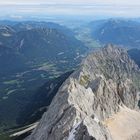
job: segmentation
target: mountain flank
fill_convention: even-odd
[[[48,110],[43,116],[38,126],[33,132],[26,140],[129,140],[131,139],[136,140],[139,138],[140,122],[140,115],[138,103],[139,101],[140,81],[140,70],[133,60],[130,59],[126,51],[120,48],[114,47],[113,45],[109,45],[104,48],[89,55],[82,63],[80,68],[76,71],[63,83],[48,109]]]

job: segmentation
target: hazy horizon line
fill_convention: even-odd
[[[84,15],[82,16],[87,15],[107,16],[124,17],[140,17],[140,5],[128,5],[130,4],[124,5],[119,6],[121,5],[103,4],[85,4],[87,5],[81,4],[54,4],[50,3],[52,4],[0,4],[0,16],[7,16],[14,15],[18,16],[29,15],[51,15]]]

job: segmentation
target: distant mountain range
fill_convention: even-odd
[[[92,37],[96,40],[103,44],[107,44],[110,43],[119,45],[131,48],[134,48],[139,47],[140,49],[140,22],[132,20],[128,20],[122,19],[124,20],[118,19],[111,19],[107,20],[103,20],[95,21],[91,22],[88,26],[90,28]]]
[[[33,64],[35,60],[38,64],[39,62],[36,61],[41,61],[45,59],[49,61],[56,61],[63,58],[64,60],[64,55],[66,56],[65,61],[70,60],[68,59],[75,58],[75,59],[80,56],[78,54],[85,52],[85,48],[81,42],[75,39],[71,30],[67,29],[67,28],[54,23],[36,22],[27,22],[12,24],[10,21],[9,25],[6,21],[6,25],[2,25],[3,21],[0,25],[0,58],[2,62],[3,57],[8,59],[4,59],[4,63],[0,63],[1,68],[4,64],[5,64],[11,66],[11,69],[6,69],[8,68],[3,67],[4,71],[0,70],[0,73],[6,73],[7,70],[9,70],[13,73],[12,69],[14,69],[21,67],[23,70],[23,66],[27,67],[27,64],[30,60]],[[10,55],[12,55],[12,57],[13,61],[9,61]],[[17,64],[17,67],[12,66]],[[20,59],[15,59],[18,57]]]
[[[37,89],[43,85],[48,80],[55,78],[68,71],[70,71],[77,67],[79,63],[85,54],[87,49],[81,42],[74,37],[74,33],[69,29],[56,23],[38,22],[33,21],[21,22],[4,21],[0,21],[0,77],[1,75],[0,83],[1,81],[0,88],[0,128],[4,129],[8,127],[15,126],[17,122],[15,122],[21,110],[29,103],[31,98],[35,94]]]

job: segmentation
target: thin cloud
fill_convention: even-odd
[[[37,15],[82,15],[92,15],[99,16],[97,15],[106,16],[110,16],[129,17],[140,17],[140,0],[139,3],[134,3],[139,1],[137,0],[133,0],[133,6],[132,4],[132,0],[123,0],[123,3],[122,1],[118,0],[117,2],[112,0],[107,0],[104,2],[105,0],[87,0],[85,5],[85,0],[76,0],[76,2],[73,0],[61,0],[61,4],[59,0],[59,3],[58,4],[58,0],[47,0],[47,2],[44,0],[38,2],[37,0],[12,0],[5,0],[5,2],[10,3],[10,1],[12,5],[8,4],[3,4],[5,5],[0,6],[0,13],[3,13],[0,16],[9,15],[25,15],[25,14],[30,16]],[[0,0],[0,4],[5,3],[1,0]]]
[[[111,4],[116,5],[140,5],[140,1],[138,0],[85,0],[87,1],[83,0],[0,0],[0,4],[100,4],[107,5],[105,4],[110,5],[110,4],[113,5]]]

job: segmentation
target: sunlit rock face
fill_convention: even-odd
[[[140,129],[140,120],[140,116],[138,104],[139,100],[140,76],[140,70],[136,64],[129,58],[125,50],[109,45],[102,49],[98,51],[91,54],[82,62],[81,67],[70,76],[63,84],[60,88],[57,94],[53,100],[47,112],[43,116],[38,126],[33,132],[26,140],[128,140],[133,138],[136,139],[140,136],[138,132]],[[122,130],[126,130],[124,134]],[[128,129],[131,133],[127,133]]]

